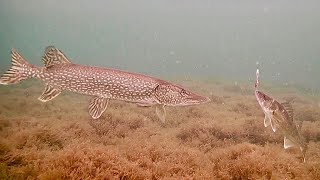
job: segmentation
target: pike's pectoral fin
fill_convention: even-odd
[[[54,65],[65,63],[71,63],[71,61],[58,49],[53,46],[49,46],[47,47],[46,48],[44,54],[42,58],[42,59],[44,63],[47,68]]]
[[[294,144],[290,139],[286,138],[286,135],[284,138],[284,148],[286,149],[290,147],[294,146]]]
[[[37,99],[43,102],[47,102],[47,101],[51,100],[59,95],[62,91],[59,89],[57,89],[53,87],[49,84],[47,84],[44,91],[40,97]]]
[[[105,98],[99,97],[95,97],[90,101],[89,106],[89,113],[93,119],[98,119],[106,109],[109,101],[110,100]]]
[[[165,123],[166,115],[166,113],[164,105],[157,105],[156,108],[156,113],[158,117],[162,123]]]
[[[267,127],[271,124],[271,122],[270,118],[266,115],[265,114],[264,122],[264,126]]]

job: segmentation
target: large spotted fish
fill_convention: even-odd
[[[85,66],[74,64],[58,49],[52,46],[46,48],[42,59],[46,67],[36,67],[28,63],[16,50],[12,49],[11,53],[12,57],[12,67],[0,77],[0,84],[6,85],[18,83],[22,80],[30,78],[37,78],[43,80],[46,84],[45,90],[38,99],[44,103],[58,96],[63,90],[67,90],[78,93],[93,96],[89,106],[89,113],[93,119],[99,118],[106,109],[110,99],[120,100],[135,103],[141,106],[156,106],[156,114],[162,122],[165,122],[165,106],[176,106],[191,105],[209,102],[209,98],[198,95],[180,86],[155,78],[140,74],[132,73],[114,69],[98,67]]]

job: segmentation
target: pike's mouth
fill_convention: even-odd
[[[194,97],[190,97],[185,99],[186,101],[185,105],[186,104],[187,105],[198,104],[207,103],[211,101],[210,98],[201,96],[198,96]]]

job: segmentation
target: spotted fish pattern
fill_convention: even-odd
[[[178,106],[191,105],[209,102],[209,98],[195,94],[185,88],[160,79],[141,74],[133,73],[115,69],[99,67],[85,66],[72,63],[63,52],[53,46],[48,46],[45,50],[44,54],[42,58],[45,67],[36,67],[28,63],[16,50],[12,49],[11,53],[12,57],[12,67],[0,77],[0,84],[6,85],[18,83],[22,80],[30,78],[37,78],[43,80],[46,84],[45,90],[38,99],[43,102],[51,100],[58,96],[62,91],[66,90],[77,93],[88,95],[93,97],[89,104],[89,113],[93,119],[99,118],[106,109],[110,99],[114,99],[135,103],[140,106],[156,106],[156,113],[160,120],[164,123],[166,115],[165,106]]]

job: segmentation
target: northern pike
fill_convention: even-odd
[[[66,90],[77,93],[88,95],[93,97],[89,104],[89,113],[93,119],[98,119],[106,109],[110,99],[118,100],[135,103],[141,106],[156,106],[156,114],[162,122],[165,122],[166,113],[165,106],[179,106],[192,105],[209,102],[209,98],[195,94],[185,88],[160,79],[141,74],[133,73],[115,69],[99,67],[85,66],[72,63],[63,52],[53,46],[48,46],[45,50],[42,60],[45,66],[43,67],[37,67],[30,64],[14,49],[11,50],[12,64],[11,68],[0,77],[0,84],[6,85],[18,83],[22,80],[30,78],[37,78],[43,80],[46,84],[45,90],[38,99],[43,102],[51,100],[58,96],[62,91]]]
[[[294,121],[293,114],[293,110],[292,106],[289,102],[285,102],[281,103],[273,98],[258,90],[259,81],[258,76],[259,78],[259,70],[257,70],[257,80],[255,86],[256,88],[255,92],[255,96],[257,100],[265,115],[264,120],[264,126],[266,127],[270,126],[275,133],[278,129],[284,136],[284,148],[286,149],[295,145],[299,146],[301,152],[303,156],[303,162],[305,162],[306,152],[307,148],[307,144],[304,138],[301,134],[301,127],[302,123],[298,128]]]

